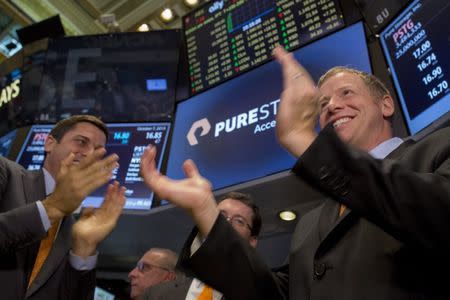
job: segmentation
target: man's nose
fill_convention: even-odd
[[[328,111],[333,112],[341,108],[342,108],[342,102],[337,99],[337,97],[332,97],[329,101],[327,105],[327,107]]]
[[[135,277],[137,269],[136,268],[136,267],[132,269],[128,275],[128,279],[129,278]]]

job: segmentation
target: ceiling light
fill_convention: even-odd
[[[149,26],[147,25],[149,24],[144,23],[140,25],[137,30],[140,32],[146,32],[150,30]]]
[[[199,0],[184,0],[184,4],[189,7],[194,7],[198,5],[199,4]]]
[[[169,8],[165,8],[161,13],[161,15],[160,15],[162,20],[166,22],[167,22],[171,21],[174,17],[173,11]]]
[[[287,210],[285,211],[280,211],[278,215],[281,220],[286,221],[292,221],[296,219],[297,217],[296,213],[295,213],[292,211]]]

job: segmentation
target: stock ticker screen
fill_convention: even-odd
[[[306,0],[302,1],[294,0],[220,0],[218,1],[211,1],[184,17],[183,22],[187,47],[191,94],[195,94],[240,74],[270,60],[272,50],[278,43],[289,50],[297,48],[344,26],[344,21],[338,0]]]
[[[112,179],[119,181],[119,183],[127,188],[126,194],[127,200],[123,208],[133,210],[146,210],[150,209],[153,201],[153,192],[148,189],[139,175],[140,158],[146,146],[150,144],[155,146],[158,154],[156,159],[157,167],[160,170],[170,128],[170,123],[164,122],[162,123],[127,123],[107,124],[109,132],[109,136],[106,148],[108,154],[115,153],[119,156],[119,168],[115,169]],[[39,170],[43,165],[45,157],[45,151],[44,149],[45,141],[53,126],[54,125],[35,125],[32,126],[16,161],[28,170]],[[103,200],[106,189],[106,185],[91,193],[82,203],[82,207],[92,206],[93,207],[99,207]]]
[[[139,175],[140,159],[147,145],[151,144],[156,147],[157,151],[156,165],[159,171],[161,165],[171,124],[165,121],[164,123],[135,123],[107,124],[109,132],[109,136],[106,148],[108,153],[116,153],[119,157],[119,168],[114,170],[113,180],[116,180],[127,189],[125,193],[127,199],[124,208],[132,210],[150,210],[153,200],[153,192],[146,187],[142,179]],[[99,207],[103,200],[106,189],[106,185],[95,191],[84,200],[82,204],[83,207],[91,206],[94,207]]]
[[[282,76],[279,64],[274,60],[240,76],[179,103],[177,108],[167,168],[167,176],[176,179],[186,178],[181,166],[186,159],[194,160],[201,174],[211,182],[215,190],[263,177],[291,168],[295,162],[294,158],[278,144],[275,134],[276,116],[282,90]],[[371,68],[363,26],[361,23],[357,23],[294,51],[294,55],[316,80],[330,68],[339,65],[348,66],[371,73]]]
[[[449,25],[450,13],[450,2],[446,0],[418,0],[412,2],[381,34],[381,42],[404,113],[405,118],[411,134],[415,134],[445,114],[450,111],[450,90],[449,86],[450,76],[450,29]]]
[[[16,136],[17,132],[17,130],[15,129],[10,132],[0,137],[0,156],[2,156],[6,157],[9,155],[11,148],[13,142]]]
[[[54,125],[33,125],[30,129],[28,134],[18,155],[16,161],[18,163],[28,170],[39,170],[43,165],[45,157],[45,151],[44,147],[47,137]]]
[[[182,35],[180,30],[158,30],[149,32],[121,33],[68,37],[51,39],[48,46],[46,63],[40,84],[39,94],[37,106],[33,112],[36,116],[35,120],[44,123],[54,123],[71,115],[80,114],[90,114],[101,117],[103,121],[108,123],[129,122],[165,121],[171,120],[174,108],[180,47]]]

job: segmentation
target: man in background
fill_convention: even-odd
[[[257,206],[249,195],[237,192],[231,192],[224,195],[220,198],[217,206],[221,214],[230,224],[235,231],[239,235],[243,242],[247,243],[250,247],[255,248],[257,244],[258,238],[262,225],[262,221],[258,206]],[[146,291],[141,299],[150,300],[162,300],[166,299],[183,300],[212,299],[217,300],[222,298],[222,294],[218,291],[213,289],[198,279],[191,277],[180,276],[174,281],[154,286]],[[190,248],[190,251],[195,252],[202,242],[198,234],[198,230],[194,229],[189,238],[185,246]],[[214,264],[210,265],[205,265],[204,268],[214,270]],[[231,276],[239,276],[237,273]]]
[[[133,268],[129,275],[131,289],[130,296],[133,299],[140,299],[145,289],[165,282],[174,281],[177,277],[176,264],[179,256],[174,252],[168,249],[158,248],[152,248],[146,252],[138,262],[135,268]]]
[[[92,299],[95,286],[95,268],[97,256],[96,247],[114,228],[125,202],[124,191],[116,181],[108,186],[104,201],[99,209],[85,209],[76,223],[71,215],[89,194],[110,180],[113,171],[118,165],[115,153],[103,159],[108,132],[104,123],[94,116],[78,115],[58,122],[47,137],[44,148],[46,153],[43,169],[36,171],[27,171],[19,165],[0,156],[0,276],[1,298],[8,299]]]

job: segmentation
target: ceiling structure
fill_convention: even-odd
[[[143,23],[147,24],[150,30],[172,29],[181,28],[181,17],[192,9],[181,0],[0,0],[0,50],[3,54],[2,59],[12,55],[7,51],[2,51],[2,45],[7,45],[11,48],[12,39],[17,39],[16,30],[59,14],[67,36],[98,34],[114,31],[128,32],[136,30]],[[168,23],[161,20],[160,14],[165,8],[171,8],[174,13],[174,19]],[[3,41],[6,36],[7,40]]]

